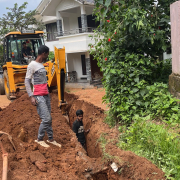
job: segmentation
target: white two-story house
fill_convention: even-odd
[[[88,36],[93,35],[93,31],[99,24],[97,21],[96,23],[92,14],[94,7],[94,0],[42,0],[36,10],[41,14],[36,17],[39,21],[43,21],[46,26],[47,37],[46,44],[50,49],[52,51],[54,51],[54,46],[60,48],[65,47],[66,55],[66,65],[68,77],[68,82],[89,82],[96,81],[102,77],[102,72],[101,74],[100,69],[97,65],[97,61],[92,59],[94,58],[89,53],[89,44],[94,44],[94,40]]]

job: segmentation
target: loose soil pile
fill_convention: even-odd
[[[6,95],[0,95],[0,108],[4,108],[10,104],[11,102],[11,101],[7,99]]]
[[[144,158],[136,156],[134,153],[118,149],[116,145],[118,136],[118,132],[116,128],[111,129],[103,122],[104,116],[104,111],[101,109],[89,103],[79,100],[77,96],[66,93],[65,97],[68,102],[67,110],[69,111],[70,123],[69,125],[66,119],[62,116],[58,107],[57,106],[58,103],[57,92],[51,93],[52,112],[54,139],[62,145],[62,149],[50,144],[50,148],[44,148],[34,142],[37,137],[38,128],[41,122],[37,114],[36,107],[31,105],[27,94],[22,95],[21,97],[13,102],[7,107],[0,112],[0,130],[8,133],[13,137],[13,141],[17,149],[16,152],[5,134],[1,136],[2,142],[5,149],[9,153],[8,160],[9,164],[8,171],[8,180],[53,180],[57,179],[64,180],[84,180],[88,179],[95,180],[126,180],[130,179],[139,180],[144,180],[149,179],[153,180],[164,179],[164,173],[149,161]],[[75,135],[71,129],[73,121],[75,120],[75,113],[77,109],[82,109],[84,112],[84,118],[83,120],[85,129],[90,129],[90,131],[86,138],[87,142],[87,154],[78,142]],[[100,143],[98,140],[102,133],[106,134],[107,140],[111,139],[110,143],[106,146],[106,152],[104,153],[117,157],[113,159],[104,159],[104,158]],[[118,172],[115,173],[110,166],[112,162],[116,163],[119,169]],[[2,170],[2,158],[0,155],[0,177]]]

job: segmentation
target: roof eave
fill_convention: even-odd
[[[74,0],[77,2],[81,4],[85,4],[84,3],[79,1],[80,0]]]
[[[74,0],[77,2],[81,4],[88,5],[94,5],[94,3],[90,3],[78,0]]]

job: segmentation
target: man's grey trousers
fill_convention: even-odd
[[[54,139],[53,138],[52,121],[51,112],[50,95],[48,94],[49,95],[41,96],[34,96],[38,102],[37,107],[37,111],[42,121],[39,128],[38,135],[38,140],[43,140],[46,131],[49,139],[50,140]]]

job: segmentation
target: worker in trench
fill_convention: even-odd
[[[50,96],[48,91],[47,82],[46,71],[43,65],[43,63],[47,60],[49,53],[49,49],[47,46],[43,45],[38,48],[38,55],[36,60],[34,61],[30,61],[32,62],[28,65],[26,74],[25,81],[26,90],[30,98],[32,105],[36,106],[37,107],[37,111],[42,121],[40,125],[38,133],[38,138],[34,141],[44,147],[48,148],[49,146],[43,139],[46,131],[49,139],[47,142],[57,146],[61,148],[61,144],[57,143],[53,138],[52,120],[51,115],[51,111]],[[33,85],[33,91],[32,93],[31,85],[31,81]]]
[[[73,125],[73,129],[74,133],[76,133],[77,138],[80,143],[81,143],[82,147],[86,150],[86,145],[85,134],[86,133],[86,134],[89,133],[90,129],[89,129],[86,131],[84,130],[83,121],[83,111],[81,110],[77,110],[76,113],[77,118],[74,122]]]

